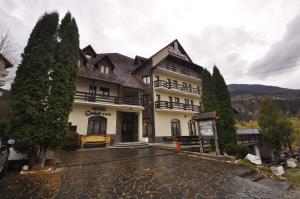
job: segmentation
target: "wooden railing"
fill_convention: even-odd
[[[79,100],[93,102],[101,102],[117,104],[118,104],[137,105],[142,106],[142,100],[137,98],[129,97],[123,97],[107,95],[102,95],[93,93],[78,91],[76,91],[75,96],[75,100]]]
[[[201,94],[201,90],[197,88],[187,86],[187,85],[178,84],[173,82],[169,82],[164,80],[158,80],[154,81],[154,87],[161,87],[169,89],[175,89],[179,91],[186,92],[184,93],[189,93],[199,95]]]
[[[245,143],[243,144],[250,143],[257,143],[261,141],[261,137],[260,134],[238,134],[237,137],[237,142],[242,144]]]
[[[200,106],[193,105],[189,104],[180,103],[165,101],[156,101],[155,104],[155,108],[160,109],[170,109],[185,110],[198,112],[202,112],[203,110],[204,109]]]

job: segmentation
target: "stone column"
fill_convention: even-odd
[[[144,141],[143,136],[143,127],[142,114],[142,110],[138,112],[138,141]]]
[[[261,160],[260,152],[257,144],[255,144],[254,147],[256,156],[258,156]]]

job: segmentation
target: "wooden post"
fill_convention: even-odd
[[[215,118],[213,121],[214,136],[215,147],[216,155],[219,155],[220,153],[218,142],[218,137],[217,132]]]
[[[199,122],[195,122],[197,123],[197,129],[199,137],[200,152],[201,153],[205,152],[203,150],[202,138],[201,134],[200,123]]]

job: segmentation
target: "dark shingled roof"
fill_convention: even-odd
[[[105,57],[108,58],[113,65],[114,69],[113,68],[113,73],[107,75],[107,74],[100,73],[100,71],[96,69],[95,70],[94,64],[81,65],[79,73],[79,77],[94,79],[100,80],[113,83],[119,84],[125,87],[128,87],[140,89],[145,89],[145,85],[143,81],[139,78],[131,74],[132,71],[136,69],[137,65],[134,65],[134,59],[118,53],[105,53],[101,54],[97,54],[94,62],[92,63],[96,63],[105,58]]]

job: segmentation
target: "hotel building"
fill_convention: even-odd
[[[177,40],[175,40],[147,59],[138,55],[134,59],[118,53],[107,53],[97,54],[90,45],[82,49],[80,53],[80,65],[74,104],[73,109],[69,117],[69,121],[73,129],[86,138],[95,136],[104,137],[108,135],[112,143],[141,141],[144,142],[160,142],[165,138],[178,136],[191,135],[195,135],[195,126],[191,120],[193,114],[202,111],[201,98],[201,82],[200,75],[202,71],[202,67],[194,63]]]

